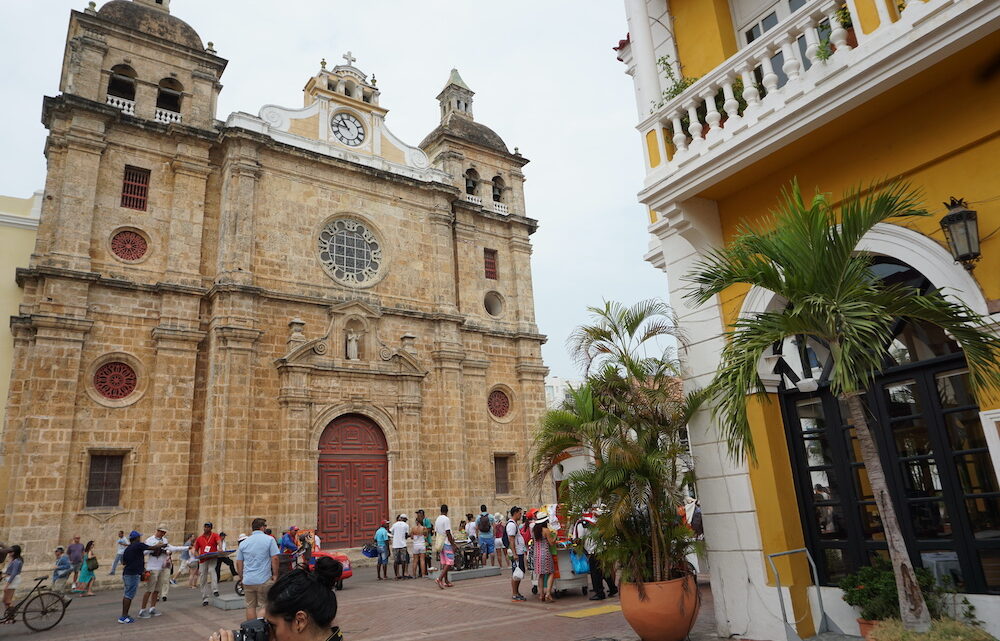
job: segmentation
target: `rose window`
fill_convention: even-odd
[[[135,261],[143,258],[148,248],[148,244],[145,238],[140,234],[134,231],[128,230],[124,230],[115,234],[111,240],[111,250],[118,258],[128,261]]]
[[[335,280],[347,285],[368,283],[375,280],[378,276],[383,264],[382,250],[378,238],[360,221],[345,218],[332,221],[326,225],[320,233],[318,245],[320,259],[328,272]]]
[[[134,392],[137,386],[137,375],[134,369],[127,364],[119,361],[102,364],[94,374],[94,386],[99,393],[107,399],[118,400],[125,398]]]
[[[501,390],[493,390],[488,397],[488,408],[490,412],[494,417],[501,418],[505,417],[510,411],[510,401],[508,395]]]

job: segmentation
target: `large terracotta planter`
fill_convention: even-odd
[[[623,582],[620,592],[620,600],[623,614],[627,622],[643,641],[682,641],[687,637],[697,618],[700,607],[700,601],[697,584],[694,576],[688,576],[683,578],[669,581],[644,583],[647,600],[640,600],[637,587],[633,584]]]
[[[867,641],[870,637],[871,632],[878,622],[877,620],[869,620],[858,618],[857,620],[861,637]]]

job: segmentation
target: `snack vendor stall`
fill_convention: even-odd
[[[553,548],[554,574],[555,584],[553,592],[558,595],[563,595],[569,591],[579,589],[582,595],[586,595],[589,590],[589,573],[578,574],[574,573],[570,555],[575,548],[570,537],[571,530],[566,523],[566,512],[559,504],[549,504],[538,508],[549,513],[549,528],[557,532],[557,539]],[[531,541],[528,552],[528,565],[531,572],[531,590],[534,595],[538,593],[538,578],[534,571],[532,559],[535,542]]]

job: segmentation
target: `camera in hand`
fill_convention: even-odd
[[[233,631],[233,636],[235,641],[269,641],[269,626],[265,620],[261,618],[246,620],[241,624],[239,629]]]

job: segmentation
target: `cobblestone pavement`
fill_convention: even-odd
[[[509,597],[509,578],[505,576],[458,581],[453,589],[441,590],[429,579],[376,582],[374,568],[361,568],[346,584],[345,590],[338,592],[339,611],[337,619],[348,641],[441,641],[474,638],[478,641],[510,641],[512,629],[518,637],[530,630],[529,636],[557,641],[638,641],[619,611],[575,619],[556,615],[601,605],[617,605],[617,597],[594,603],[578,593],[569,594],[552,604],[542,604],[534,600],[522,582],[522,591],[530,600],[525,603],[512,603]],[[62,622],[55,629],[42,633],[32,633],[21,623],[0,627],[0,641],[31,639],[35,641],[125,640],[160,641],[203,641],[218,627],[236,628],[243,619],[243,610],[227,611],[201,606],[199,593],[184,586],[173,586],[167,602],[159,604],[164,616],[148,619],[138,619],[131,625],[117,625],[121,601],[121,590],[109,590],[90,598],[75,598]],[[691,637],[691,641],[715,641],[711,594],[708,584],[701,584],[700,590],[704,600],[698,623]],[[225,592],[232,592],[233,584],[226,582],[219,587]],[[136,618],[139,610],[136,602],[131,613]]]

